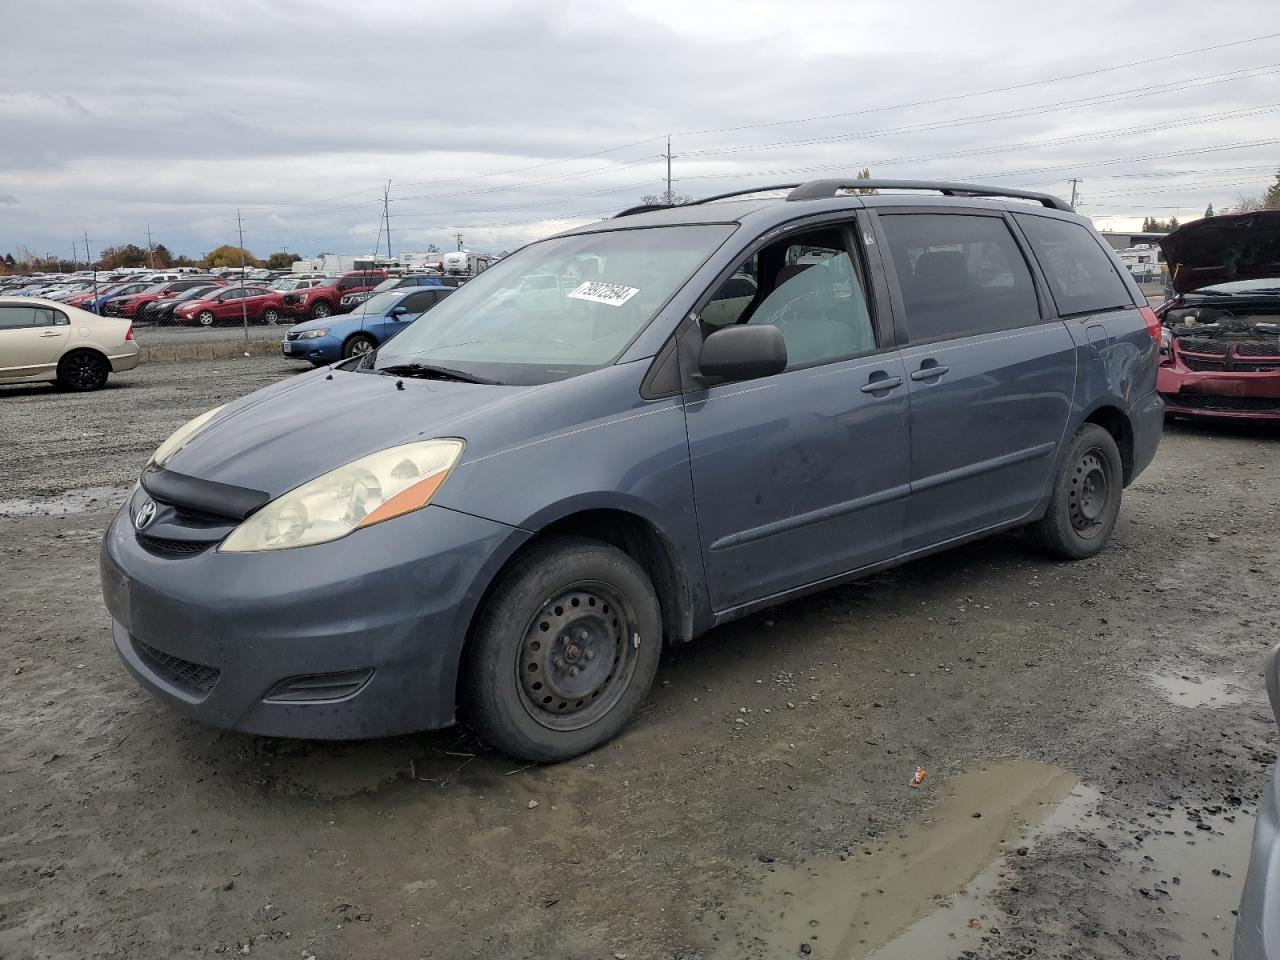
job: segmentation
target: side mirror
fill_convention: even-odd
[[[398,305],[390,310],[390,316],[397,317],[408,313],[409,311],[407,307],[403,305]]]
[[[733,325],[714,331],[704,341],[699,355],[698,368],[702,376],[732,381],[748,380],[778,374],[785,370],[788,362],[785,340],[780,330],[775,325],[761,324],[757,325]]]

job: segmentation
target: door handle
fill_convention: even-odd
[[[58,337],[63,335],[56,331],[47,331],[40,334],[41,338],[54,337]]]
[[[870,394],[884,392],[900,387],[904,383],[903,378],[896,376],[890,376],[881,371],[872,373],[867,384],[860,388],[862,392]]]
[[[939,378],[949,371],[949,367],[937,364],[937,362],[932,360],[925,360],[919,369],[911,373],[910,376],[913,381],[924,381]]]

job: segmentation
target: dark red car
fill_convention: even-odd
[[[1280,419],[1280,209],[1218,216],[1194,221],[1170,233],[1160,243],[1166,257],[1175,296],[1157,310],[1162,322],[1161,362],[1156,386],[1166,404],[1166,413],[1199,417]]]
[[[344,295],[371,290],[390,275],[384,270],[368,270],[344,273],[331,283],[302,290],[296,290],[285,294],[283,298],[284,305],[294,318],[307,319],[317,319],[348,312],[355,304],[342,305],[341,301]]]
[[[195,276],[156,284],[142,292],[128,296],[120,297],[108,301],[105,311],[108,315],[132,318],[137,318],[140,310],[153,301],[170,297],[194,288],[213,284],[221,285],[225,282],[212,277]]]
[[[281,293],[261,286],[246,285],[229,287],[209,294],[203,298],[183,303],[174,310],[174,322],[181,324],[211,326],[220,323],[243,322],[244,318],[254,322],[275,323],[285,315]]]

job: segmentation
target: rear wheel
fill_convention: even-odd
[[[355,334],[345,341],[342,352],[344,359],[372,352],[377,346],[376,340],[366,334]]]
[[[89,350],[77,350],[63,357],[58,366],[57,379],[59,385],[65,389],[77,392],[86,392],[100,389],[107,381],[110,370],[109,362],[102,354]]]
[[[199,313],[196,318],[198,323],[203,326],[208,327],[214,325],[215,319],[214,314],[210,311],[206,310]]]
[[[565,537],[535,547],[504,574],[477,619],[463,666],[462,693],[470,722],[489,743],[515,757],[538,762],[556,762],[579,755],[612,739],[626,726],[651,687],[661,652],[662,628],[658,600],[646,573],[630,556],[600,541]]]
[[[1118,447],[1110,433],[1096,424],[1087,423],[1074,435],[1056,469],[1049,506],[1043,518],[1030,526],[1029,531],[1033,539],[1048,552],[1067,559],[1082,559],[1098,553],[1107,543],[1118,518],[1123,484],[1123,467]]]

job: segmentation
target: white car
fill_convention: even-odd
[[[139,363],[139,349],[129,320],[99,316],[61,303],[32,297],[18,298],[0,297],[0,384],[49,381],[73,391],[89,391],[102,388],[110,373],[133,369]]]

